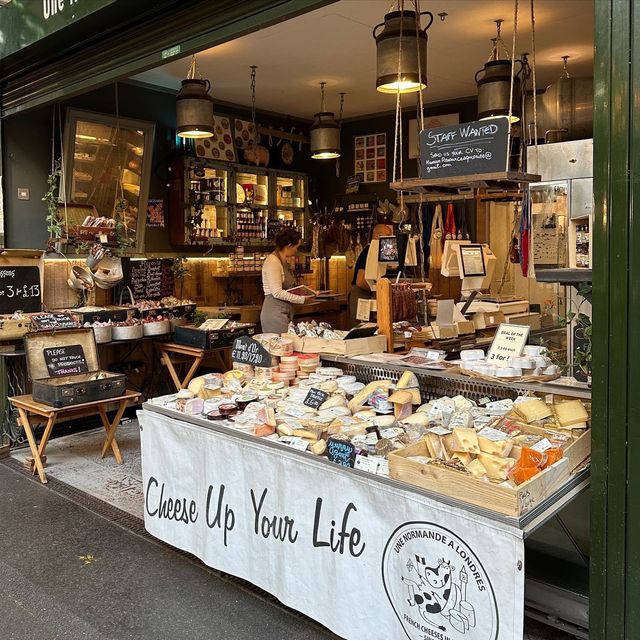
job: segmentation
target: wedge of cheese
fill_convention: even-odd
[[[556,416],[558,421],[561,426],[566,427],[577,425],[586,422],[589,418],[588,412],[581,400],[576,399],[556,404],[554,407]]]
[[[545,403],[544,401],[538,398],[534,398],[532,399],[516,403],[513,408],[516,413],[523,418],[526,422],[530,423],[542,420],[552,415],[553,415],[553,408]]]
[[[308,449],[315,455],[320,456],[324,454],[327,448],[327,444],[325,440],[318,440],[317,442],[313,442]]]
[[[442,441],[440,436],[432,433],[427,433],[424,438],[431,457],[436,459],[445,460],[449,459]]]
[[[360,408],[364,406],[369,399],[377,389],[381,389],[387,392],[393,383],[389,380],[382,380],[380,381],[375,381],[368,384],[352,398],[348,405],[348,406],[352,413],[356,413]]]
[[[478,435],[478,441],[479,447],[481,452],[504,458],[508,457],[513,447],[513,441],[507,439],[503,440],[494,440]]]
[[[329,397],[319,408],[320,411],[324,411],[331,408],[338,407],[346,407],[347,403],[344,397],[336,394]]]
[[[281,436],[293,436],[294,430],[293,428],[286,424],[280,424],[277,428],[277,433]]]
[[[456,458],[462,462],[467,468],[472,462],[472,458],[471,454],[464,452],[456,451],[452,453],[451,458]]]
[[[322,433],[322,429],[313,429],[310,428],[306,429],[294,429],[293,434],[296,437],[304,438],[306,440],[314,441],[318,441],[321,437]]]
[[[486,453],[479,453],[478,458],[486,470],[487,475],[490,479],[495,480],[502,481],[507,479],[509,470],[515,465],[516,461],[509,458],[501,458],[501,457]]]
[[[452,434],[452,443],[453,451],[461,451],[477,455],[481,452],[478,441],[478,438],[475,429],[471,428],[460,428],[454,428]]]
[[[403,424],[406,424],[422,426],[427,426],[430,420],[428,414],[423,412],[415,413],[406,417],[402,419]]]
[[[395,386],[399,390],[408,390],[412,396],[412,404],[416,405],[420,405],[422,401],[419,386],[419,382],[415,374],[410,371],[405,371]]]
[[[467,464],[466,467],[473,477],[480,479],[487,478],[487,471],[483,464],[478,459],[474,459],[474,460]]]

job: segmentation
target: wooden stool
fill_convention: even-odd
[[[231,346],[209,349],[205,349],[197,347],[178,344],[170,342],[156,343],[156,345],[161,355],[161,363],[166,366],[178,391],[187,387],[199,367],[204,360],[211,358],[216,359],[216,365],[225,371],[231,367],[223,354],[229,353]],[[192,361],[192,363],[185,377],[181,380],[176,370],[175,365]]]

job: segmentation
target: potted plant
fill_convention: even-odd
[[[47,179],[47,189],[42,199],[46,204],[47,208],[47,214],[46,219],[47,225],[47,229],[49,233],[48,250],[60,253],[62,248],[63,221],[60,216],[59,204],[60,182],[62,173],[60,158],[54,162],[52,170]]]

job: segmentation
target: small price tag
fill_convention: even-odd
[[[107,234],[102,233],[100,234],[99,235],[99,241],[102,243],[106,243],[108,242],[108,238]]]
[[[312,408],[317,409],[329,398],[329,394],[319,389],[315,388],[311,388],[307,394],[303,404]]]

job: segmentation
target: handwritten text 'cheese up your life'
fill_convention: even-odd
[[[203,516],[209,529],[220,532],[221,540],[226,547],[238,523],[236,511],[225,498],[226,489],[224,484],[208,486],[206,497],[201,503],[190,497],[169,496],[166,492],[164,483],[151,476],[147,483],[145,494],[145,511],[149,517],[173,521],[187,525],[193,525]],[[350,525],[350,517],[358,512],[356,506],[350,502],[344,509],[340,518],[330,515],[323,514],[323,498],[317,497],[315,505],[312,538],[312,546],[316,548],[326,548],[336,554],[347,554],[356,558],[362,555],[366,546],[359,528]],[[299,539],[299,526],[294,518],[284,514],[277,514],[270,510],[268,489],[264,488],[260,491],[249,490],[252,508],[249,515],[254,535],[266,539],[273,539],[285,544],[296,544]]]

